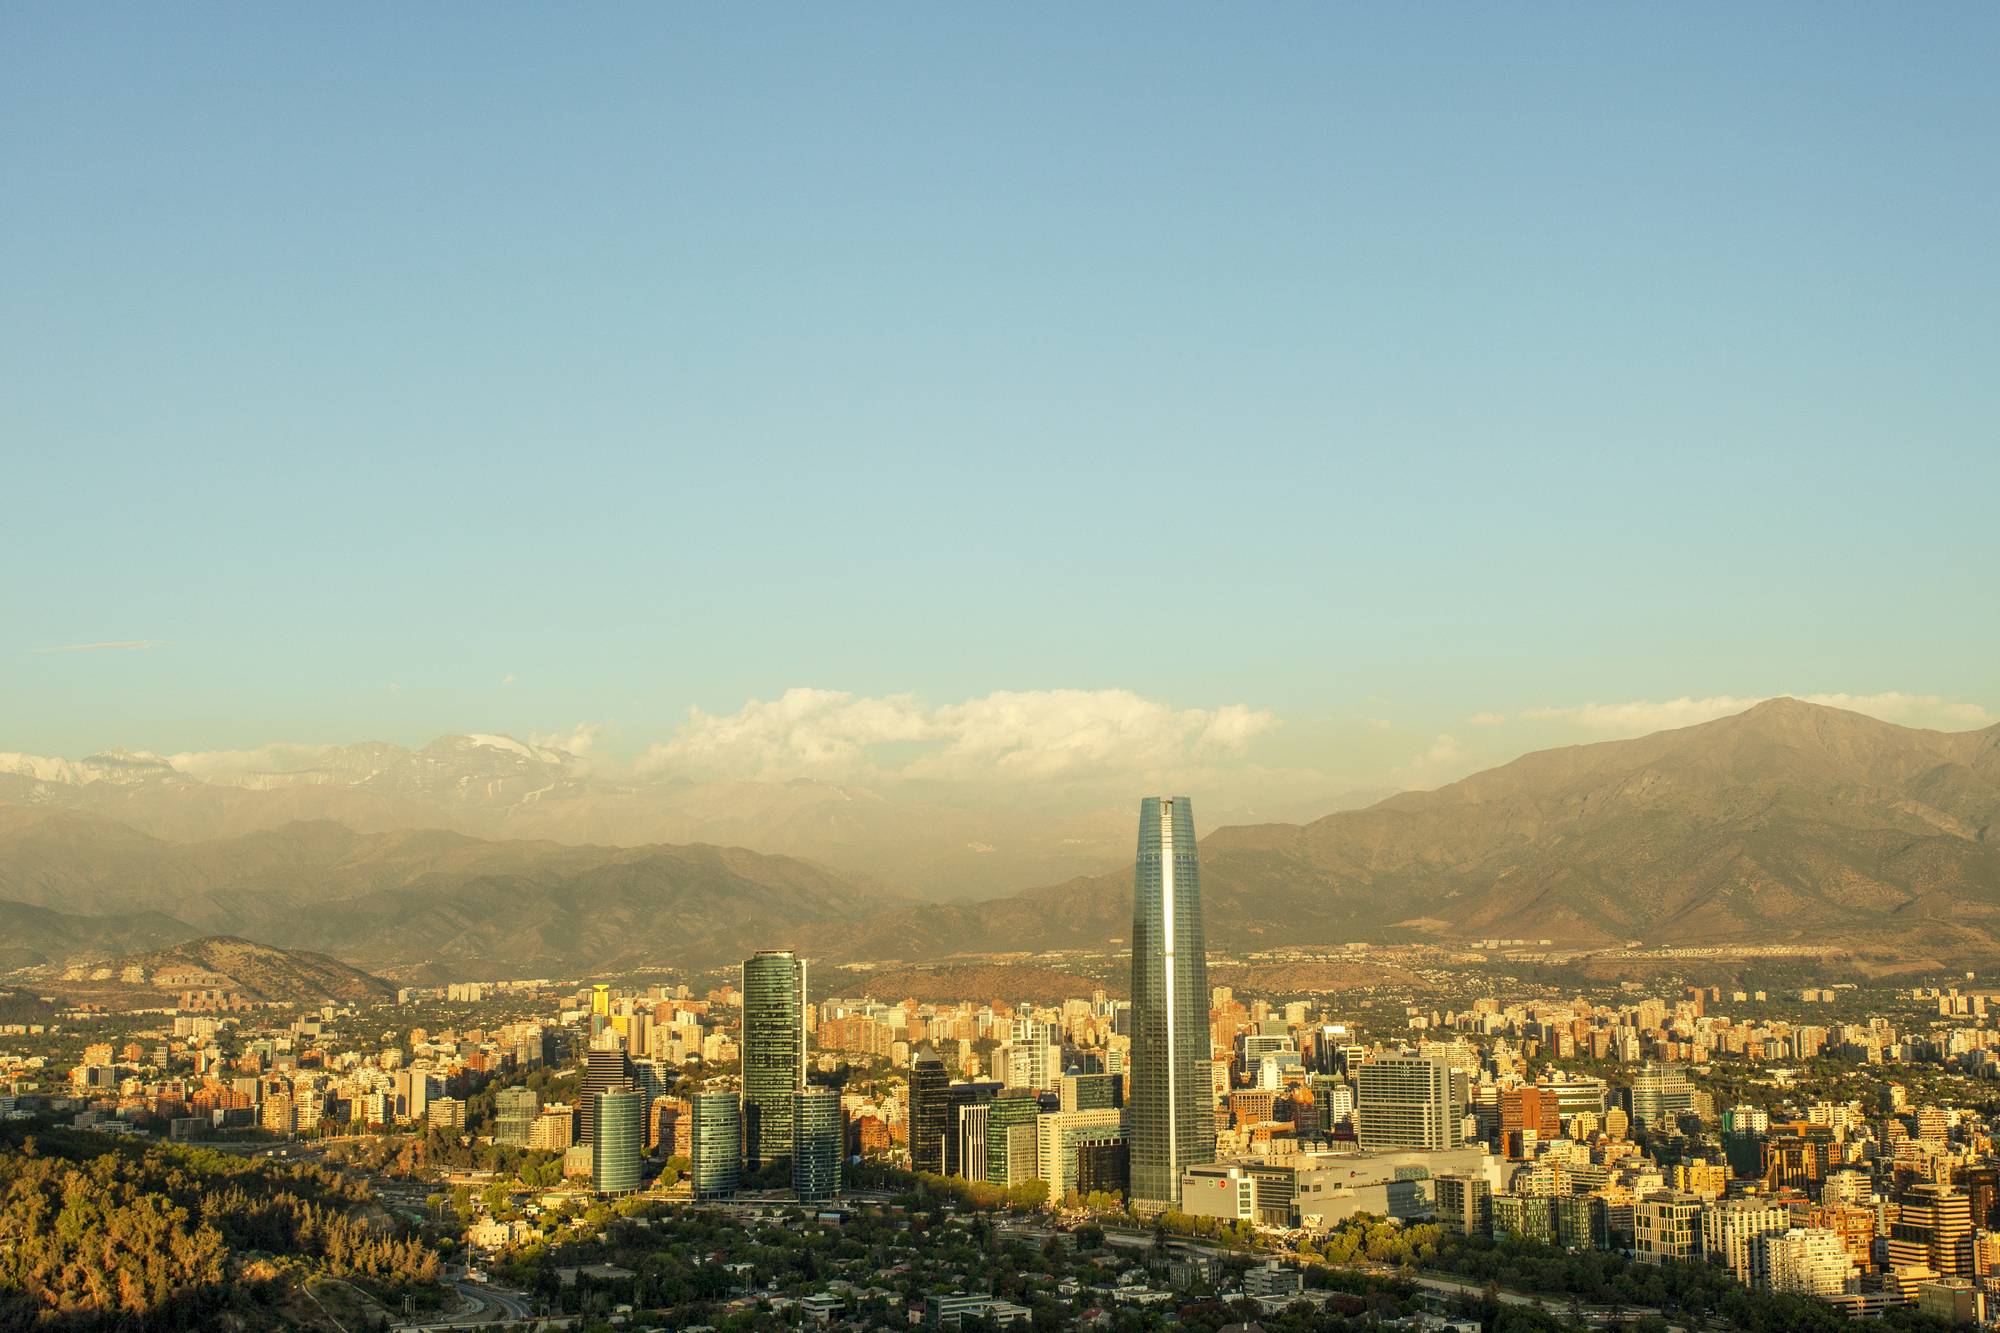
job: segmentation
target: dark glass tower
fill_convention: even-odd
[[[581,1123],[578,1139],[579,1144],[595,1143],[596,1097],[604,1093],[630,1089],[633,1085],[633,1067],[625,1050],[614,1047],[599,1047],[588,1050],[580,1094]]]
[[[765,1163],[791,1154],[793,1093],[805,1084],[804,1006],[806,998],[806,963],[789,950],[764,950],[742,964],[743,1028],[742,1056],[744,1157],[750,1163]]]
[[[1133,1032],[1127,1112],[1130,1129],[1130,1173],[1132,1200],[1140,1208],[1157,1209],[1179,1205],[1181,1176],[1186,1167],[1214,1160],[1214,1127],[1208,1017],[1209,994],[1200,884],[1191,806],[1187,798],[1145,798],[1140,809],[1131,958]]]
[[[910,1136],[912,1169],[942,1175],[946,1168],[945,1143],[949,1113],[948,1076],[942,1061],[927,1041],[919,1047],[912,1063],[910,1079]]]

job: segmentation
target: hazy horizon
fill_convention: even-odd
[[[1241,11],[482,11],[18,8],[0,16],[0,162],[13,188],[0,225],[0,421],[13,469],[11,593],[0,626],[0,749],[75,759],[117,745],[168,755],[505,731],[644,768],[1015,793],[1190,784],[1246,806],[1446,782],[1528,751],[1700,721],[1786,691],[1926,727],[1990,724],[1999,629],[1983,614],[1994,546],[1995,286],[1993,13],[1840,7],[1526,13],[1302,7]]]

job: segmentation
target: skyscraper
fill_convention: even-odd
[[[742,1054],[744,1156],[751,1163],[762,1163],[791,1154],[793,1093],[805,1084],[805,1050],[803,1012],[806,996],[806,963],[789,950],[763,950],[742,964],[743,1032]]]
[[[942,1175],[945,1171],[947,1126],[949,1106],[948,1077],[942,1061],[929,1043],[924,1042],[913,1057],[909,1086],[911,1164],[914,1170]]]
[[[645,1139],[642,1117],[642,1094],[636,1091],[622,1090],[599,1094],[595,1099],[594,1117],[595,1136],[592,1146],[592,1188],[597,1193],[620,1194],[636,1191],[640,1186],[640,1165]]]
[[[1195,836],[1190,803],[1186,798],[1145,798],[1140,809],[1131,958],[1133,1030],[1128,1105],[1132,1198],[1137,1207],[1157,1209],[1178,1205],[1183,1168],[1214,1160],[1214,1129],[1205,938]]]
[[[801,1201],[822,1201],[833,1198],[840,1192],[843,1132],[840,1094],[834,1088],[810,1087],[795,1091],[792,1118],[793,1136],[792,1175],[794,1196]]]
[[[633,1070],[630,1059],[624,1050],[615,1046],[597,1046],[588,1050],[579,1099],[581,1118],[577,1142],[584,1145],[595,1141],[596,1097],[606,1092],[626,1090],[633,1086]]]
[[[741,1104],[735,1092],[703,1092],[692,1096],[691,1165],[690,1173],[693,1192],[697,1199],[725,1197],[739,1190],[743,1157]]]

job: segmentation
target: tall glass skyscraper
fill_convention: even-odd
[[[843,1128],[840,1093],[831,1087],[809,1087],[795,1091],[792,1118],[794,1141],[792,1160],[792,1178],[795,1197],[801,1201],[822,1201],[834,1198],[840,1191],[843,1144]]]
[[[635,1091],[612,1091],[595,1097],[595,1136],[592,1146],[592,1188],[596,1193],[617,1194],[631,1193],[639,1189],[645,1137],[641,1110],[642,1094]]]
[[[930,1043],[924,1042],[914,1054],[909,1081],[909,1133],[912,1170],[942,1175],[945,1171],[949,1081],[945,1067]]]
[[[727,1197],[740,1189],[742,1161],[742,1125],[741,1104],[736,1092],[703,1092],[692,1096],[691,1155],[691,1183],[696,1199]]]
[[[1140,1208],[1159,1209],[1179,1205],[1181,1175],[1187,1166],[1212,1162],[1215,1142],[1205,941],[1195,835],[1190,802],[1185,798],[1145,798],[1140,808],[1131,957],[1133,1033],[1127,1106],[1132,1200]]]
[[[762,1164],[792,1152],[792,1102],[794,1092],[805,1084],[804,1005],[806,1001],[806,963],[789,950],[764,950],[742,964],[743,1026],[742,1056],[744,1157],[747,1161]]]

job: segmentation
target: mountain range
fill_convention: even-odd
[[[648,782],[557,749],[497,735],[444,736],[418,751],[378,742],[321,749],[306,766],[276,771],[186,772],[160,756],[115,750],[79,761],[0,753],[0,801],[98,814],[170,842],[206,842],[273,830],[301,821],[332,821],[360,833],[439,828],[480,838],[623,846],[704,842],[814,860],[860,880],[899,887],[909,895],[942,899],[994,896],[1033,883],[1109,869],[1130,853],[1122,819],[1107,813],[1061,816],[1028,811],[892,802],[867,789],[812,782],[762,783],[732,779]]]
[[[531,825],[545,797],[528,785],[566,767],[558,752],[452,737],[420,752],[350,746],[336,778],[256,788],[149,775],[125,783],[15,770],[0,813],[0,937],[9,961],[128,951],[147,940],[220,933],[329,954],[389,976],[475,977],[565,975],[646,965],[709,967],[778,941],[832,960],[928,960],[960,954],[1119,948],[1131,923],[1130,819],[1103,815],[1098,864],[1053,884],[980,900],[920,901],[899,885],[821,859],[714,844],[579,845],[555,838],[483,838],[457,827],[380,827],[415,809]],[[1369,940],[1551,939],[1557,947],[1788,943],[1972,960],[2000,953],[2000,727],[1952,734],[1914,729],[1781,697],[1729,718],[1645,737],[1537,752],[1431,792],[1410,792],[1299,824],[1265,823],[1217,827],[1200,841],[1209,942],[1232,949]],[[746,795],[705,783],[716,809],[770,811],[766,830],[840,829],[890,847],[898,819],[917,826],[937,809],[774,788]],[[369,817],[296,819],[196,841],[159,836],[172,809],[256,824],[292,807],[232,805],[240,796],[287,795],[309,814],[315,801]]]
[[[1335,813],[1304,825],[1268,824],[1220,828],[1199,842],[1209,942],[1250,949],[1280,941],[1546,939],[1563,948],[1761,944],[1833,945],[1961,958],[2000,955],[2000,727],[1954,733],[1911,729],[1837,709],[1779,697],[1731,717],[1639,738],[1536,752],[1434,791],[1400,793],[1363,810]],[[1100,948],[1129,934],[1131,883],[1128,872],[1092,876],[982,904],[908,906],[880,920],[821,928],[821,948],[867,957],[916,956],[944,949]]]

